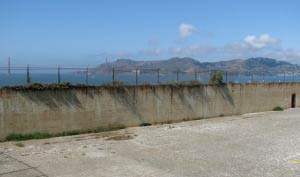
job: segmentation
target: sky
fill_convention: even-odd
[[[13,65],[64,66],[94,66],[104,62],[107,57],[107,61],[113,61],[119,58],[128,58],[138,60],[156,60],[167,59],[171,57],[191,57],[203,62],[209,62],[234,59],[244,59],[252,57],[268,57],[300,64],[300,17],[300,0],[25,0],[0,0],[0,66],[7,65],[7,58],[10,57]]]

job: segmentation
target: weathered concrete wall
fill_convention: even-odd
[[[252,84],[229,84],[220,86],[212,85],[184,86],[144,86],[108,87],[85,88],[62,90],[32,91],[28,90],[22,91],[17,91],[5,89],[0,90],[0,139],[4,138],[11,133],[31,133],[35,132],[56,133],[73,130],[83,130],[94,129],[98,127],[134,126],[143,123],[155,123],[214,117],[222,115],[230,115],[272,110],[276,106],[287,108],[291,106],[291,94],[296,93],[296,106],[300,106],[300,83],[256,83]]]

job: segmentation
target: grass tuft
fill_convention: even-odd
[[[23,143],[19,142],[15,144],[16,146],[20,147],[24,147],[25,145]]]
[[[13,141],[11,140],[20,141],[31,139],[41,139],[50,138],[51,136],[50,134],[46,133],[37,133],[21,134],[17,134],[13,133],[9,135],[6,138],[7,141]]]
[[[67,136],[83,134],[90,133],[97,133],[102,132],[113,131],[123,129],[127,127],[121,125],[120,126],[112,127],[100,127],[96,129],[90,130],[78,131],[80,130],[66,131],[61,133],[51,134],[47,133],[43,133],[35,132],[37,133],[19,134],[13,133],[9,135],[6,137],[6,141],[20,141],[34,139],[45,139],[55,137]]]
[[[138,126],[151,126],[153,124],[149,123],[142,123]]]
[[[273,108],[273,111],[282,111],[285,110],[281,107],[279,106],[277,106]]]

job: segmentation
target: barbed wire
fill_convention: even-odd
[[[230,70],[220,69],[202,69],[194,68],[187,71],[181,68],[167,67],[115,67],[111,66],[103,67],[85,67],[47,66],[26,66],[1,66],[0,71],[7,72],[9,76],[15,71],[24,71],[26,75],[25,83],[31,83],[32,81],[31,76],[38,71],[52,71],[52,77],[55,78],[56,76],[57,83],[60,83],[62,79],[63,71],[67,71],[71,73],[77,73],[85,75],[83,83],[88,84],[91,77],[90,75],[102,74],[106,74],[106,81],[108,76],[112,82],[120,80],[120,78],[116,78],[124,75],[121,79],[129,81],[128,77],[130,77],[131,84],[139,84],[143,81],[148,83],[148,79],[141,77],[144,75],[151,75],[156,77],[156,79],[149,80],[149,84],[150,83],[160,83],[164,81],[173,81],[177,82],[186,81],[196,81],[207,82],[209,77],[218,71],[222,72],[224,82],[245,82],[245,80],[248,82],[256,82],[255,79],[256,76],[260,76],[263,78],[257,79],[260,82],[266,82],[265,78],[273,76],[283,77],[274,81],[277,82],[286,81],[288,77],[293,77],[289,80],[295,81],[296,76],[300,82],[299,72],[289,71],[279,71],[273,72],[261,70],[245,71],[241,72],[241,71]],[[163,79],[166,75],[170,75],[168,79]],[[75,80],[71,77],[68,77],[69,80]],[[43,80],[40,82],[49,82]],[[202,77],[206,77],[203,81]],[[100,84],[104,82],[99,81]],[[246,79],[241,77],[247,77]],[[187,74],[189,76],[187,79]],[[10,78],[6,78],[9,80]],[[0,84],[1,86],[1,79]]]

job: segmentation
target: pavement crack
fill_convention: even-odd
[[[7,157],[12,159],[28,167],[29,168],[21,170],[19,171],[29,170],[27,169],[32,169],[39,173],[40,174],[42,175],[40,176],[48,177],[50,176],[48,176],[44,173],[38,169],[36,168],[38,167],[34,167],[14,157],[10,155],[3,152],[1,153],[0,154],[7,156]],[[4,175],[5,174],[0,174],[0,175]],[[11,171],[12,173],[15,171]],[[8,173],[10,173],[9,171]]]
[[[0,176],[13,173],[24,171],[32,169],[35,169],[33,168],[26,168],[24,169],[16,170],[3,173],[0,174]]]

